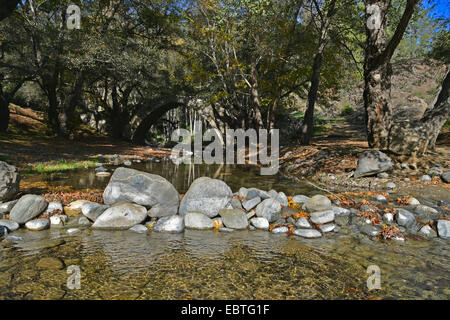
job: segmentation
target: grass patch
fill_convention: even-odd
[[[10,160],[10,156],[6,154],[0,154],[0,161],[4,161],[6,162]]]
[[[59,161],[40,163],[34,165],[30,165],[25,168],[28,173],[37,173],[41,174],[50,173],[61,172],[79,169],[86,169],[95,166],[95,161],[88,160],[84,161],[71,161],[61,160]]]

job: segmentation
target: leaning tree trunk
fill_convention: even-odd
[[[450,71],[448,71],[446,77],[442,83],[442,87],[433,108],[427,110],[421,119],[412,122],[406,121],[394,123],[389,136],[389,151],[394,154],[415,160],[417,156],[422,155],[429,150],[434,150],[436,141],[442,127],[446,121],[450,116]]]

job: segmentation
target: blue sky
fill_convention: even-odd
[[[439,18],[449,19],[450,17],[450,0],[424,0],[423,3],[425,7],[429,7],[433,5],[434,4],[435,5],[433,9],[432,9],[430,13],[434,16],[441,17]]]

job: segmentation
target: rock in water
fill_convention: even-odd
[[[442,180],[447,183],[450,183],[450,172],[446,172],[442,174],[441,177]]]
[[[186,228],[195,229],[213,229],[214,227],[214,222],[212,219],[200,212],[189,212],[185,214],[184,219],[185,226]]]
[[[245,229],[248,227],[248,223],[247,216],[243,210],[235,209],[221,209],[219,212],[220,216],[222,217],[223,223],[227,228],[238,229]]]
[[[120,201],[133,202],[143,206],[150,207],[149,216],[154,217],[159,217],[177,214],[180,196],[178,192],[171,183],[161,176],[139,171],[132,169],[120,167],[115,170],[107,186],[104,191],[103,195],[104,203],[110,205]]]
[[[325,196],[321,195],[316,195],[311,198],[305,203],[305,208],[308,212],[312,212],[323,211],[332,209],[331,201]]]
[[[256,229],[267,230],[269,229],[269,223],[267,219],[263,217],[257,217],[250,219],[251,226],[252,224]]]
[[[34,195],[25,195],[19,199],[19,200],[13,208],[10,213],[10,220],[17,222],[19,224],[23,224],[27,222],[40,214],[45,210],[47,206],[47,202],[42,196]]]
[[[58,258],[50,257],[46,257],[42,258],[37,262],[36,267],[39,269],[50,269],[59,270],[64,268],[64,264],[62,260]]]
[[[5,219],[1,219],[0,222],[0,226],[3,226],[7,228],[11,231],[15,231],[15,230],[19,229],[19,224],[13,221]]]
[[[232,192],[228,185],[223,181],[206,177],[202,177],[197,179],[193,182],[180,203],[179,213],[183,216],[188,212],[200,212],[211,218],[217,216],[220,210],[227,207],[230,203],[233,196]]]
[[[16,167],[8,164],[6,162],[0,161],[0,202],[11,200],[19,191],[20,176],[18,171]]]
[[[306,238],[318,238],[322,236],[322,235],[318,230],[314,229],[297,229],[293,231],[293,233],[294,235]]]
[[[364,152],[359,155],[357,166],[354,176],[356,178],[370,176],[393,169],[393,164],[391,159],[387,155],[380,151],[374,150],[370,150]]]
[[[154,226],[154,230],[158,232],[166,232],[179,233],[183,231],[184,229],[184,218],[178,215],[173,215],[171,216],[163,217],[158,220],[155,224]]]
[[[439,237],[444,238],[450,238],[450,220],[438,220],[437,225],[437,229]]]
[[[416,220],[414,215],[410,212],[402,208],[397,208],[396,219],[398,224],[401,226],[408,228],[412,226],[415,222]]]
[[[109,206],[100,204],[93,202],[87,202],[83,204],[81,208],[82,214],[92,221],[96,222],[96,220],[105,210],[109,208]]]
[[[256,214],[258,217],[262,217],[266,218],[269,222],[273,222],[279,219],[281,212],[281,205],[278,201],[271,198],[269,198],[260,203],[256,208]]]
[[[143,222],[147,216],[147,212],[146,208],[140,205],[124,202],[122,201],[115,204],[103,212],[96,220],[92,226],[92,228],[103,229],[128,229],[135,225]]]
[[[148,232],[148,228],[145,226],[141,224],[138,224],[134,226],[129,229],[131,231],[138,233],[144,233]]]
[[[50,227],[50,220],[46,218],[40,218],[42,219],[37,219],[28,221],[25,225],[26,228],[32,231],[39,231],[47,229]]]

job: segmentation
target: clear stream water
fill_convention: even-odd
[[[312,240],[260,231],[236,231],[232,233],[187,230],[181,234],[148,233],[138,234],[128,231],[103,231],[87,228],[73,235],[66,235],[66,229],[53,228],[45,231],[33,232],[21,228],[13,234],[22,237],[22,241],[0,242],[0,299],[359,299],[376,298],[399,299],[448,299],[450,294],[449,259],[448,241],[440,239],[428,240],[408,240],[404,242],[371,240],[354,234],[348,227],[319,239]],[[133,168],[161,175],[171,181],[180,193],[184,193],[195,178],[205,176],[223,179],[235,192],[242,186],[281,191],[287,194],[303,194],[310,195],[319,193],[306,184],[299,184],[280,176],[259,176],[259,169],[240,166],[196,165],[175,166],[171,161],[133,164]],[[71,186],[77,189],[104,188],[110,178],[96,177],[92,169],[68,173],[35,177],[55,186]],[[381,271],[381,289],[369,291],[367,287],[367,268],[371,265],[378,265]],[[67,266],[77,265],[81,271],[81,289],[67,288]],[[38,262],[46,257],[58,258],[63,264],[40,269]]]

